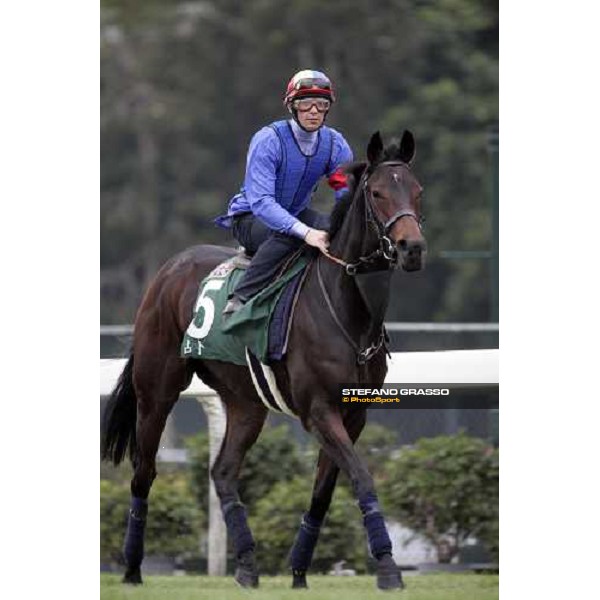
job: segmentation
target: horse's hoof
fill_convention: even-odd
[[[122,580],[123,583],[133,585],[139,585],[143,583],[141,575],[141,571],[139,567],[131,569],[127,569]]]
[[[377,574],[377,585],[378,589],[382,590],[403,589],[405,588],[400,572],[398,570],[398,573],[381,575],[382,574]]]
[[[377,570],[377,587],[382,590],[402,589],[405,587],[402,578],[401,572],[399,568],[395,563],[390,555],[386,555],[380,559]]]
[[[294,572],[293,575],[292,589],[308,589],[306,578],[306,572]]]
[[[254,555],[254,554],[250,552],[238,558],[238,563],[234,577],[236,582],[243,588],[257,588],[259,585],[259,576]]]
[[[238,567],[235,572],[234,580],[243,588],[257,588],[259,585],[259,577],[257,573]]]

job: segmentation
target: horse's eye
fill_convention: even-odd
[[[373,191],[372,193],[374,198],[380,198],[382,197],[380,193],[377,191]]]

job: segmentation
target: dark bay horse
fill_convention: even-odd
[[[416,147],[412,133],[405,131],[400,142],[384,148],[379,132],[373,135],[367,147],[367,162],[349,165],[350,193],[333,209],[330,233],[330,257],[320,254],[313,259],[298,299],[285,358],[271,365],[279,389],[288,407],[316,437],[321,446],[310,508],[304,515],[290,554],[294,588],[306,587],[306,577],[321,526],[329,506],[340,468],[349,476],[363,519],[371,553],[377,562],[377,586],[382,589],[402,588],[401,572],[392,559],[392,547],[370,473],[353,447],[366,422],[366,409],[341,405],[338,385],[343,382],[382,386],[387,370],[383,320],[387,300],[378,299],[377,281],[386,282],[395,266],[412,272],[423,268],[426,248],[420,225],[422,189],[410,167]],[[150,284],[136,315],[132,353],[108,403],[103,417],[102,457],[119,464],[128,450],[135,471],[131,483],[132,498],[124,549],[126,564],[125,583],[140,583],[149,492],[156,473],[155,459],[165,422],[180,393],[188,387],[194,373],[220,395],[226,409],[227,425],[223,443],[211,473],[237,557],[235,580],[243,587],[258,586],[255,544],[237,489],[237,478],[245,455],[256,440],[268,413],[255,390],[248,367],[218,361],[180,358],[180,344],[191,319],[199,283],[217,265],[235,253],[232,249],[213,246],[195,246],[168,260]]]

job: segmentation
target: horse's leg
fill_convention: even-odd
[[[134,460],[134,473],[131,483],[131,501],[124,547],[126,570],[123,581],[127,583],[137,584],[142,583],[141,566],[144,554],[144,536],[146,519],[148,511],[148,498],[151,486],[156,476],[156,455],[167,418],[181,391],[188,385],[192,375],[185,361],[178,358],[163,359],[158,352],[152,356],[136,355],[134,366],[134,382],[137,400],[136,445]]]
[[[220,502],[229,537],[234,543],[237,566],[234,578],[241,587],[258,587],[259,579],[255,556],[255,543],[247,522],[246,511],[238,496],[238,476],[246,453],[255,442],[263,426],[268,411],[262,404],[246,401],[236,395],[221,392],[221,397],[226,405],[227,422],[225,436],[218,456],[212,468],[211,473]]]
[[[362,514],[371,553],[377,561],[377,584],[380,589],[390,589],[403,587],[400,570],[392,559],[392,544],[380,510],[372,476],[354,448],[348,432],[345,427],[339,410],[316,400],[311,407],[310,415],[314,432],[324,450],[340,469],[348,474]]]
[[[303,516],[302,521],[291,551],[291,564],[293,579],[292,588],[307,588],[306,573],[310,566],[322,523],[329,508],[336,484],[339,469],[324,451],[320,450],[318,459],[316,475],[310,508]],[[366,411],[351,411],[344,422],[347,431],[353,444],[355,443],[363,429],[366,422]]]

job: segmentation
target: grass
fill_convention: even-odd
[[[101,600],[247,600],[284,600],[288,599],[327,600],[381,600],[386,596],[397,596],[403,600],[498,600],[498,575],[460,574],[434,574],[405,576],[406,589],[402,591],[382,592],[375,588],[375,576],[338,577],[314,575],[308,579],[310,590],[292,590],[290,576],[261,577],[260,588],[256,590],[243,590],[237,587],[232,577],[182,576],[145,576],[143,586],[126,586],[121,583],[120,576],[103,574],[101,578]]]

